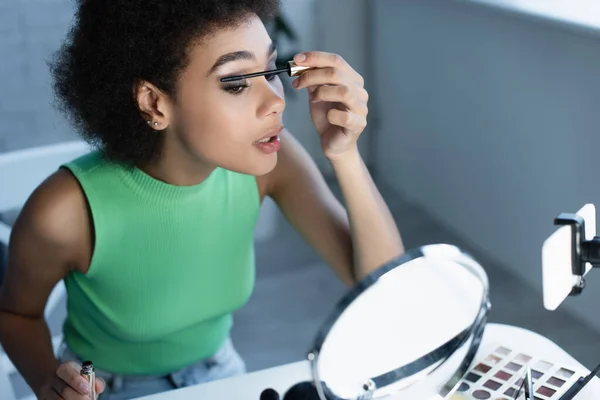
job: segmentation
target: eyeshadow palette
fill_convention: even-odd
[[[519,350],[511,349],[505,346],[499,346],[482,358],[475,359],[472,367],[462,378],[457,385],[455,390],[447,398],[453,400],[463,399],[468,400],[474,399],[479,400],[509,400],[513,399],[523,380],[526,366],[530,366],[534,389],[534,400],[559,400],[571,386],[576,383],[578,379],[587,374],[574,368],[557,364]],[[523,399],[523,394],[518,398]]]

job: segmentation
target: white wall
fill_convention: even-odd
[[[445,0],[379,0],[371,3],[374,15],[374,63],[377,67],[376,92],[381,109],[381,128],[374,151],[374,164],[380,176],[397,190],[417,201],[430,212],[501,262],[534,288],[541,292],[541,243],[554,230],[553,219],[559,212],[576,212],[586,201],[600,205],[600,181],[595,167],[600,150],[600,36],[520,17],[484,6]],[[569,299],[565,306],[599,329],[600,273],[591,271],[587,290],[581,297]],[[542,310],[541,293],[538,304]]]

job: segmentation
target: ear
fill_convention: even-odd
[[[136,101],[138,107],[149,126],[156,130],[163,130],[167,128],[171,122],[172,108],[169,97],[154,85],[146,81],[141,81],[134,86],[134,98]]]

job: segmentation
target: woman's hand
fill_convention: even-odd
[[[87,380],[80,375],[81,366],[72,361],[67,361],[59,365],[55,373],[48,376],[44,384],[37,395],[38,398],[44,400],[91,400],[90,386]],[[96,382],[96,394],[98,395],[103,392],[105,388],[105,384],[102,378],[97,377]]]
[[[332,161],[342,158],[346,155],[357,151],[357,139],[366,127],[368,110],[367,104],[369,95],[364,88],[364,80],[340,55],[324,52],[313,51],[299,54],[294,57],[294,62],[299,66],[307,66],[316,68],[303,72],[292,84],[297,89],[308,88],[309,93],[310,109],[312,121],[321,138],[321,144],[326,157]]]

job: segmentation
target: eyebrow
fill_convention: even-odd
[[[208,76],[214,73],[218,69],[224,65],[231,62],[242,60],[255,60],[256,58],[253,52],[243,50],[245,51],[238,51],[225,54],[219,57],[209,71],[207,75]],[[267,56],[270,57],[276,50],[276,43],[272,41],[268,48],[267,52]]]

